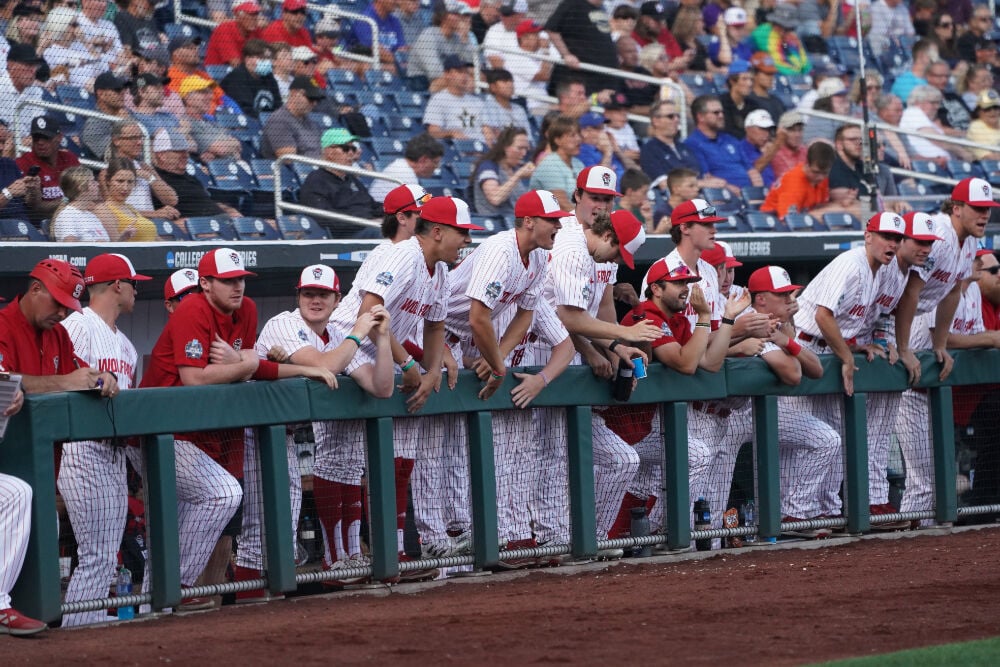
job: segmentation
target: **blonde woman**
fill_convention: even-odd
[[[89,87],[97,76],[107,68],[100,52],[92,51],[83,43],[79,11],[65,7],[54,7],[49,13],[41,29],[39,39],[39,51],[51,68],[53,79],[67,82],[76,87]]]
[[[65,197],[64,202],[57,208],[52,217],[50,236],[57,242],[106,242],[111,240],[107,230],[93,211],[101,202],[100,189],[91,171],[84,166],[76,166],[64,170],[60,178],[60,185]]]
[[[126,202],[135,187],[137,177],[136,170],[131,160],[119,158],[109,160],[107,169],[102,174],[102,182],[106,197],[103,203],[96,207],[94,212],[104,225],[110,237],[121,241],[154,242],[158,240],[158,236],[155,223],[141,214],[138,210]]]

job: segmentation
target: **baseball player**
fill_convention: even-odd
[[[373,396],[387,399],[393,392],[393,365],[388,336],[389,316],[382,306],[375,306],[371,312],[362,314],[346,335],[329,324],[330,317],[340,301],[340,280],[332,268],[318,264],[303,268],[296,288],[298,308],[275,316],[265,324],[255,345],[256,354],[262,359],[286,361],[305,366],[325,367],[335,374],[346,372]],[[246,448],[244,499],[245,508],[235,563],[234,580],[241,581],[260,578],[264,567],[261,535],[262,503],[259,493],[259,458],[253,447]],[[302,497],[301,480],[293,434],[289,433],[286,438],[293,528],[297,526]],[[318,449],[331,447],[330,436],[341,424],[313,424]],[[376,358],[370,360],[356,353],[366,336],[375,342]],[[268,597],[257,590],[237,593],[238,602],[260,601]],[[349,525],[345,524],[335,540],[333,532],[328,537],[335,553],[337,543],[346,544]],[[360,457],[360,470],[364,467],[363,451],[359,451]],[[359,532],[360,517],[351,529]],[[357,494],[360,504],[360,473]],[[335,515],[342,508],[334,507]]]
[[[188,295],[200,291],[199,278],[196,270],[192,269],[182,269],[175,272],[169,277],[164,286],[164,306],[169,316],[173,314],[180,302]]]
[[[988,331],[984,325],[982,304],[983,298],[978,282],[983,274],[983,257],[993,255],[993,251],[988,249],[979,249],[976,253],[972,272],[969,277],[962,281],[961,290],[961,298],[954,316],[947,344],[948,349],[967,349],[1000,347],[1000,331]]]
[[[174,312],[153,348],[151,363],[141,382],[142,387],[226,384],[252,378],[264,380],[300,376],[321,380],[335,388],[335,377],[327,369],[276,363],[260,359],[252,348],[256,340],[256,305],[244,295],[245,277],[255,275],[244,268],[241,256],[229,247],[208,251],[200,260],[198,270],[201,292],[186,296]],[[238,521],[231,522],[240,506],[243,493],[239,480],[243,472],[244,433],[240,428],[206,432],[175,434],[175,451],[182,586],[192,586],[204,569],[223,531],[234,535],[239,526]],[[185,601],[188,611],[212,606],[211,599],[189,598]]]
[[[126,523],[128,492],[125,456],[119,443],[104,441],[83,441],[64,444],[56,485],[64,501],[78,546],[78,564],[71,577],[65,596],[66,603],[104,598],[116,576],[118,553]],[[133,312],[139,282],[152,279],[136,272],[130,260],[121,254],[104,254],[94,257],[87,265],[84,278],[90,298],[88,307],[73,313],[62,322],[72,341],[76,355],[91,367],[115,375],[120,390],[131,389],[136,383],[137,352],[130,340],[116,325],[119,316]],[[63,627],[102,622],[108,617],[105,610],[66,614],[62,620]]]
[[[992,186],[983,179],[965,178],[955,186],[949,199],[942,204],[942,213],[934,216],[935,234],[942,239],[935,242],[925,265],[910,271],[904,291],[896,310],[896,337],[899,357],[906,367],[912,384],[919,381],[921,372],[914,350],[932,349],[941,366],[940,379],[946,379],[954,363],[946,348],[948,336],[961,293],[960,282],[970,275],[976,252],[976,240],[984,236],[991,209],[999,205],[994,201]],[[930,454],[927,395],[909,389],[901,396],[901,407],[896,419],[896,431],[906,466],[906,488],[901,505],[901,512],[933,509],[933,459]]]

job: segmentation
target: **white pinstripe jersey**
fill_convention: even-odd
[[[364,297],[369,292],[380,296],[391,316],[390,328],[398,341],[414,340],[421,321],[443,321],[447,313],[449,294],[449,271],[445,262],[437,262],[432,273],[428,271],[423,253],[417,236],[389,247],[386,251],[369,257],[365,261],[374,260],[359,280],[355,280],[351,290],[331,316],[331,324],[346,336],[356,322],[358,312]],[[366,339],[360,349],[365,356],[374,359],[376,352],[374,344]]]
[[[713,332],[718,328],[726,299],[719,290],[718,275],[716,268],[699,257],[693,270],[702,278],[695,284],[700,287],[711,310],[710,319]],[[698,320],[698,316],[693,307],[688,303],[685,314],[689,321],[692,333]],[[666,256],[684,262],[676,248]],[[643,283],[643,294],[647,285]]]
[[[129,389],[136,386],[136,368],[138,357],[135,347],[123,332],[117,328],[113,329],[95,312],[88,306],[80,312],[74,312],[62,322],[74,345],[75,353],[91,367],[103,372],[107,371],[116,374],[119,389]]]
[[[971,335],[986,331],[982,315],[982,295],[977,282],[972,282],[962,295],[956,310],[951,327],[951,332],[963,335]]]
[[[549,355],[538,354],[539,347],[549,351],[554,347],[568,338],[569,334],[551,305],[543,299],[539,299],[534,310],[532,323],[527,334],[508,356],[507,361],[508,366],[517,366],[544,365],[548,360]]]
[[[941,239],[934,242],[925,266],[913,269],[926,282],[919,295],[917,314],[927,313],[935,309],[940,301],[950,292],[956,282],[963,280],[971,275],[973,263],[977,247],[977,239],[969,235],[961,245],[949,215],[937,214],[933,217],[936,233]]]
[[[328,323],[326,330],[329,341],[325,341],[311,329],[302,317],[300,311],[296,309],[278,314],[266,322],[255,344],[255,350],[259,358],[265,359],[269,350],[276,345],[282,347],[290,356],[306,347],[311,347],[321,352],[326,352],[335,349],[344,341],[346,334]],[[356,354],[343,372],[349,375],[364,362],[363,355]]]
[[[847,251],[838,256],[810,281],[798,298],[799,309],[794,318],[797,330],[818,338],[823,337],[815,319],[818,307],[825,307],[831,311],[845,341],[862,336],[871,328],[870,315],[873,310],[877,293],[876,273],[871,270],[864,247],[858,247]]]
[[[544,297],[552,306],[571,306],[586,310],[591,316],[596,317],[606,287],[616,282],[618,265],[610,262],[596,263],[588,250],[583,228],[574,215],[561,219],[562,229],[558,232],[551,255],[551,261],[545,281]]]
[[[373,267],[378,265],[380,261],[380,257],[395,246],[390,240],[385,240],[373,247],[362,263],[357,272],[352,285],[366,280]]]

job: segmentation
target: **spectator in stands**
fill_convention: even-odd
[[[830,199],[846,206],[860,197],[868,200],[872,194],[872,186],[868,177],[864,172],[864,162],[862,136],[862,127],[852,124],[843,124],[836,130],[834,141],[836,156],[829,177]],[[879,194],[890,198],[899,194],[888,166],[880,162],[875,172],[875,185]],[[910,206],[903,201],[887,203],[886,208],[900,214],[910,210]]]
[[[403,156],[390,163],[382,172],[386,176],[403,183],[416,183],[423,178],[429,178],[439,166],[444,153],[444,146],[438,141],[428,134],[424,133],[411,138],[406,144]],[[393,181],[382,179],[376,179],[369,190],[373,198],[377,201],[383,201],[386,194],[398,185]]]
[[[136,172],[135,185],[126,202],[144,216],[150,218],[176,219],[181,216],[175,207],[178,200],[176,192],[162,179],[158,178],[152,166],[143,161],[143,149],[144,135],[138,123],[128,121],[114,125],[112,132],[109,158],[119,158],[130,160]],[[156,209],[153,204],[153,192],[163,205]]]
[[[233,0],[232,12],[234,19],[219,23],[209,38],[204,60],[204,65],[208,66],[217,65],[228,65],[235,68],[240,62],[243,48],[248,39],[261,38],[260,19],[261,7],[253,0]],[[171,54],[175,50],[171,40]]]
[[[806,161],[787,172],[769,191],[761,207],[762,211],[776,213],[779,218],[784,219],[789,212],[808,213],[817,217],[833,212],[848,212],[856,216],[860,214],[860,208],[856,199],[850,207],[830,200],[829,175],[836,155],[834,147],[825,142],[819,141],[809,145]]]
[[[577,70],[582,62],[612,68],[617,68],[617,55],[611,38],[608,17],[601,0],[562,0],[544,25],[551,42],[562,57],[565,64],[554,67],[549,90],[555,90],[561,80],[572,74],[567,70]],[[617,89],[618,82],[615,77],[581,70],[572,75],[582,77],[589,93]]]
[[[0,107],[0,117],[9,127],[13,127],[15,119],[15,109],[22,108],[20,116],[20,130],[17,134],[26,139],[30,134],[30,124],[34,118],[45,113],[43,108],[31,105],[22,107],[23,103],[42,101],[43,90],[36,78],[36,72],[46,62],[38,56],[34,48],[27,44],[10,44],[6,62],[6,69],[12,89],[1,88],[0,95],[5,101]]]
[[[621,84],[616,96],[624,96],[628,107],[632,107],[633,112],[642,115],[648,114],[649,108],[655,100],[659,92],[659,86],[648,82],[631,79],[622,79]],[[646,75],[650,75],[650,71],[641,64],[640,57],[640,49],[634,39],[630,35],[624,34],[616,42],[620,69],[627,72]]]
[[[973,11],[968,23],[968,30],[961,34],[956,43],[956,47],[960,59],[970,63],[978,62],[976,52],[980,43],[986,40],[987,35],[993,28],[993,18],[989,5],[978,5]],[[953,18],[960,26],[962,22],[956,14],[952,13]]]
[[[1000,95],[995,90],[989,89],[981,92],[977,101],[975,112],[975,119],[971,123],[966,138],[970,141],[994,147],[990,149],[977,148],[972,149],[976,159],[1000,159]]]
[[[13,15],[8,22],[5,34],[8,44],[18,43],[27,45],[37,49],[40,30],[44,18],[43,9],[24,4],[17,4],[13,9]]]
[[[422,13],[420,0],[398,0],[398,6],[394,13],[401,25],[403,32],[403,44],[408,45],[415,44],[420,34],[427,27]]]
[[[241,63],[225,76],[220,83],[222,89],[240,108],[248,116],[259,119],[260,113],[270,113],[279,107],[283,98],[277,81],[272,73],[271,46],[259,39],[250,39],[243,47]]]
[[[457,56],[463,62],[475,62],[479,44],[470,30],[472,15],[475,11],[460,0],[445,0],[442,8],[436,11],[434,25],[427,27],[410,49],[407,77],[426,77],[430,92],[436,92],[446,87],[444,61],[449,56]]]
[[[179,132],[168,130],[159,130],[153,138],[152,148],[157,176],[168,184],[176,194],[178,199],[176,207],[182,218],[201,216],[224,215],[238,217],[241,213],[232,207],[214,201],[197,177],[186,172],[191,146],[187,137]],[[157,209],[165,204],[157,198],[155,190],[153,204]]]
[[[639,8],[639,14],[635,28],[631,35],[632,38],[641,48],[651,43],[660,43],[664,48],[671,61],[676,61],[674,69],[681,73],[687,66],[689,58],[685,58],[684,50],[667,26],[667,19],[662,3],[650,1],[642,3]]]
[[[797,8],[792,4],[784,3],[778,5],[767,17],[767,22],[759,25],[751,34],[750,38],[757,51],[765,51],[770,57],[775,68],[783,74],[795,74],[808,73],[812,66],[811,62],[795,31],[798,26]],[[837,11],[835,6],[831,11]]]
[[[180,119],[171,113],[161,110],[167,79],[151,74],[140,74],[132,81],[131,94],[134,104],[131,110],[131,115],[145,127],[150,135],[161,127],[168,128],[176,128],[180,126]]]
[[[745,137],[739,144],[740,150],[744,163],[750,164],[760,174],[764,187],[770,187],[776,178],[771,163],[779,145],[774,136],[775,124],[769,113],[761,108],[747,114],[745,125]]]
[[[725,28],[725,42],[729,47],[731,59],[730,64],[739,60],[749,61],[754,52],[751,44],[747,38],[749,34],[748,25],[748,18],[746,10],[738,6],[732,6],[725,9],[722,18]],[[708,45],[708,53],[714,64],[718,66],[724,66],[719,55],[724,55],[723,42],[721,36]]]
[[[962,95],[963,102],[966,104],[967,108],[975,108],[980,93],[985,90],[994,88],[994,75],[992,70],[989,66],[981,64],[977,64],[969,67],[964,75],[960,80],[957,87],[958,92]]]
[[[54,7],[49,13],[42,27],[38,43],[44,46],[42,55],[51,69],[50,79],[56,82],[64,82],[79,88],[90,88],[95,78],[110,67],[110,62],[106,60],[106,54],[94,48],[88,47],[83,41],[82,28],[79,20],[80,14],[77,10],[61,7]]]
[[[307,7],[307,0],[284,0],[280,18],[273,21],[260,32],[260,38],[270,43],[283,42],[293,47],[300,46],[312,47],[313,43],[312,37],[305,25],[306,21]]]
[[[754,75],[748,62],[740,60],[730,66],[726,82],[728,91],[720,96],[720,101],[723,107],[725,122],[724,131],[739,139],[745,137],[744,126],[744,120],[749,113],[758,108],[757,103],[748,98],[753,89]]]
[[[798,110],[805,111],[813,109],[816,101],[819,97],[818,87],[828,78],[837,78],[843,83],[847,73],[845,68],[837,63],[831,62],[819,62],[811,72],[813,86],[801,96],[796,106]],[[881,79],[877,90],[882,91]],[[868,72],[873,73],[870,69]],[[857,101],[852,99],[852,102]]]
[[[49,115],[42,115],[32,120],[30,126],[31,149],[16,159],[16,166],[26,175],[35,167],[39,169],[38,173],[40,192],[40,197],[29,210],[31,220],[36,224],[49,217],[62,201],[64,194],[59,185],[62,172],[71,167],[79,165],[79,160],[73,153],[59,148],[63,136],[57,119]]]
[[[403,26],[399,19],[393,12],[399,4],[397,0],[373,0],[362,14],[375,20],[378,28],[379,44],[379,61],[391,69],[395,69],[395,54],[402,49],[406,49],[407,45]],[[357,45],[370,49],[372,48],[372,31],[371,26],[367,21],[356,20],[351,22],[351,28],[349,34],[345,36],[345,44],[350,47]]]
[[[685,167],[694,170],[695,174],[700,174],[700,163],[694,152],[683,143],[678,141],[680,120],[679,112],[673,101],[658,101],[650,110],[650,137],[645,141],[640,150],[640,164],[642,169],[653,181],[653,186],[665,190],[667,186],[666,179],[668,173],[677,168]],[[723,187],[726,183],[722,179],[710,177],[700,183],[701,187]]]
[[[619,181],[624,173],[627,161],[629,167],[636,166],[633,160],[625,158],[613,138],[605,129],[606,122],[604,116],[596,112],[588,112],[579,119],[582,140],[578,157],[585,167],[600,165],[608,167],[614,170]]]
[[[499,21],[490,26],[481,42],[484,54],[490,67],[494,69],[505,69],[505,60],[509,55],[509,51],[518,50],[518,37],[517,28],[525,20],[528,7],[527,0],[506,0],[499,7]]]
[[[622,194],[615,206],[614,210],[624,209],[630,211],[638,220],[642,221],[648,233],[655,233],[654,211],[652,202],[648,196],[651,179],[639,169],[629,167],[622,175],[618,183]]]
[[[792,110],[784,113],[778,121],[778,131],[776,137],[777,149],[771,163],[776,179],[780,178],[792,168],[805,161],[807,149],[803,139],[805,126],[803,117],[799,112]]]
[[[535,171],[535,163],[525,160],[530,146],[530,141],[526,131],[518,127],[508,127],[499,132],[497,139],[491,148],[479,158],[473,168],[471,186],[475,211],[480,215],[513,217],[515,201],[528,190],[527,181]]]
[[[772,58],[767,53],[756,52],[751,59],[751,63],[753,75],[753,83],[751,92],[746,98],[751,101],[759,108],[766,110],[774,118],[780,118],[786,109],[785,104],[770,92],[774,89],[774,78],[778,70]]]
[[[850,115],[850,103],[848,97],[848,90],[840,78],[828,78],[821,83],[818,92],[819,96],[813,108],[818,111],[845,116]],[[807,145],[816,139],[832,140],[837,128],[841,125],[843,121],[817,117],[811,117],[806,125],[804,137],[804,141]]]
[[[634,162],[638,161],[640,157],[640,152],[638,140],[634,130],[628,120],[630,109],[627,96],[622,93],[616,93],[608,102],[604,103],[605,130],[613,137],[619,149],[626,158]]]
[[[124,119],[131,118],[129,113],[124,107],[124,92],[128,84],[127,80],[116,76],[110,72],[104,72],[95,79],[94,86],[96,106],[95,110],[104,114]],[[114,122],[98,118],[92,117],[86,120],[83,126],[80,138],[84,146],[98,159],[103,159],[110,144],[110,136]]]
[[[916,86],[927,85],[926,74],[931,64],[939,59],[936,45],[928,39],[921,39],[915,43],[912,49],[912,63],[910,68],[895,79],[890,91],[902,100],[908,100],[909,94]]]
[[[155,8],[153,0],[116,0],[119,10],[114,18],[114,24],[118,31],[120,39],[124,47],[128,48],[132,54],[138,53],[146,49],[153,48],[161,44],[160,32],[153,17]]]
[[[705,26],[701,10],[694,6],[683,6],[678,9],[672,28],[673,35],[684,52],[685,56],[690,55],[686,69],[694,72],[725,72],[733,57],[727,41],[724,50],[720,52],[719,57],[723,64],[719,66],[715,65],[710,58],[706,47],[698,38],[705,36]]]
[[[513,126],[530,132],[531,126],[526,112],[523,106],[512,101],[514,94],[514,85],[513,78],[510,72],[503,69],[489,70],[485,73],[489,94],[483,101],[481,123],[484,133],[489,135],[491,144],[504,128]]]
[[[473,15],[471,23],[471,31],[476,38],[478,43],[482,44],[486,34],[491,27],[499,22],[501,17],[499,10],[501,0],[480,0],[478,7],[478,11]]]
[[[914,131],[933,137],[945,136],[944,131],[931,119],[936,118],[942,99],[940,91],[928,85],[921,85],[913,88],[907,101],[907,107],[902,116],[899,127],[904,130]],[[915,135],[906,135],[912,157],[933,161],[942,167],[946,166],[948,160],[953,157],[963,160],[972,160],[972,153],[967,149],[958,145],[937,142]]]
[[[937,89],[942,94],[942,103],[936,118],[947,135],[957,137],[964,136],[968,129],[971,122],[971,111],[965,104],[961,96],[952,90],[950,85],[951,69],[947,62],[943,60],[934,61],[929,67],[926,76],[929,85]]]
[[[875,56],[881,56],[888,47],[891,37],[897,38],[916,35],[909,10],[902,0],[875,0],[871,7],[871,28],[868,34],[868,42]]]
[[[156,225],[127,201],[133,190],[137,180],[136,171],[131,160],[123,158],[113,158],[108,161],[108,166],[100,175],[102,188],[106,198],[96,206],[93,211],[108,231],[109,236],[122,241],[145,242],[153,242],[159,240]]]
[[[88,168],[81,166],[67,168],[61,175],[59,185],[65,196],[53,214],[49,233],[51,238],[58,242],[85,242],[94,243],[124,240],[116,235],[113,240],[108,231],[93,211],[102,201],[99,186],[93,174]]]
[[[493,137],[492,130],[483,125],[483,100],[474,93],[473,71],[474,63],[463,61],[457,55],[446,56],[444,63],[443,88],[431,96],[425,109],[423,120],[429,134],[437,139],[477,139],[484,138],[491,144]]]
[[[94,52],[103,54],[102,58],[111,71],[120,71],[127,65],[129,54],[125,51],[117,29],[113,23],[105,18],[108,4],[107,0],[80,0],[80,13],[77,18],[81,28],[80,36],[81,40],[87,48]]]
[[[546,132],[546,138],[550,151],[538,165],[531,177],[529,185],[530,189],[543,189],[551,191],[559,202],[560,208],[564,210],[572,210],[573,206],[570,197],[574,190],[577,175],[586,167],[577,156],[580,152],[581,140],[581,131],[577,119],[561,115],[552,120]]]
[[[380,220],[382,216],[382,206],[374,200],[358,177],[331,167],[326,167],[312,171],[305,179],[299,193],[299,203],[306,206],[372,220]],[[353,164],[360,151],[357,141],[361,139],[342,128],[330,128],[324,132],[321,139],[322,159],[335,164],[349,166]],[[377,228],[363,227],[333,219],[319,218],[321,224],[333,239],[352,238],[378,238]]]
[[[880,73],[874,70],[867,70],[865,78],[867,96],[866,101],[870,112],[874,107],[878,96],[881,92],[883,87],[884,81]],[[859,75],[853,81],[850,86],[848,97],[851,107],[850,113],[859,118],[863,117],[863,107],[861,97],[861,79]]]
[[[887,163],[892,165],[910,169],[912,165],[910,161],[909,150],[899,134],[890,131],[880,130],[879,137],[884,143]],[[877,98],[875,108],[879,120],[886,124],[898,127],[901,121],[903,113],[903,105],[900,99],[890,93],[884,93]]]
[[[315,51],[309,47],[298,46],[293,48],[291,52],[294,76],[304,76],[310,78],[321,88],[327,88],[327,83],[326,78],[319,72],[319,60]],[[287,96],[287,91],[283,91],[283,98]]]
[[[340,62],[340,58],[333,52],[341,47],[338,47],[341,37],[341,26],[338,20],[330,16],[325,16],[314,26],[314,34],[315,42],[314,49],[319,60],[317,67],[317,72],[324,77],[326,72],[333,68]]]
[[[584,79],[573,76],[568,76],[561,81],[556,88],[557,108],[558,115],[566,116],[577,119],[590,110],[591,100],[587,95]]]
[[[751,185],[763,186],[763,180],[759,172],[742,158],[738,140],[723,131],[724,119],[722,107],[718,97],[714,95],[701,95],[692,102],[692,111],[696,126],[684,143],[698,158],[700,165],[699,171],[703,177],[712,176],[724,179],[726,188],[739,197],[741,188]]]
[[[189,76],[181,85],[180,90],[183,97],[186,112],[185,119],[186,133],[193,142],[201,161],[206,163],[216,159],[240,159],[242,151],[242,143],[215,122],[210,112],[216,84],[196,76]]]
[[[282,42],[267,44],[270,48],[271,74],[277,83],[279,91],[279,100],[283,101],[287,96],[291,82],[295,77],[295,63],[293,59],[293,48]],[[310,54],[314,53],[307,47],[295,47],[303,49]]]
[[[167,86],[179,95],[179,86],[188,76],[195,75],[210,80],[215,81],[201,66],[201,59],[199,53],[199,47],[202,40],[198,37],[187,37],[180,35],[171,39],[168,47],[171,63],[166,76],[170,81]],[[216,88],[213,103],[213,112],[222,103],[223,93],[222,88]]]
[[[14,160],[8,157],[1,157],[0,162],[0,217],[5,219],[30,220],[29,208],[36,208],[41,199],[40,180],[38,176],[27,176],[22,173]]]
[[[516,30],[517,42],[516,53],[504,53],[504,60],[507,70],[513,75],[515,95],[526,98],[528,110],[534,115],[543,115],[549,106],[537,97],[546,95],[547,84],[553,67],[552,63],[539,60],[531,56],[540,52],[552,56],[558,55],[551,45],[543,42],[540,33],[543,29],[540,23],[525,19],[518,24]]]
[[[672,210],[685,201],[689,201],[699,196],[698,174],[697,170],[682,167],[671,170],[667,175],[665,181],[669,193],[669,197],[666,203],[658,207],[654,212],[654,226],[651,233],[662,234],[668,234],[672,226],[671,219]]]
[[[310,113],[318,102],[326,97],[323,91],[308,77],[297,77],[290,86],[289,96],[284,105],[268,117],[263,129],[261,144],[261,155],[269,159],[292,153],[312,157],[319,157],[321,150],[320,142],[322,130],[310,117]]]
[[[962,60],[957,48],[957,30],[953,17],[947,13],[942,13],[934,16],[932,21],[933,31],[925,36],[937,46],[940,58],[948,62],[950,67],[954,67]]]

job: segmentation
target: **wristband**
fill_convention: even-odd
[[[492,371],[492,368],[491,371],[491,375],[492,379],[502,380],[505,376],[506,374],[505,370],[504,372],[499,374]]]
[[[401,368],[402,372],[406,372],[414,366],[416,362],[411,356],[408,361],[404,363],[404,364]]]
[[[801,345],[795,341],[790,338],[786,346],[786,350],[791,356],[796,357],[798,356],[802,349]]]
[[[727,324],[731,326],[735,324],[735,319],[733,318],[722,317],[721,320],[721,324]]]
[[[253,376],[254,379],[261,380],[278,380],[279,364],[265,359],[263,359],[258,362],[258,367]]]
[[[706,322],[697,322],[695,325],[696,329],[698,327],[702,327],[707,329],[711,329],[711,324]]]
[[[9,201],[14,199],[14,195],[12,193],[8,188],[5,187],[0,190],[0,194],[1,194]]]
[[[538,374],[543,380],[545,386],[549,385],[550,381],[546,374],[545,374],[544,370],[540,370]]]
[[[609,352],[613,352],[617,346],[621,343],[621,340],[616,338],[611,343],[608,348]]]
[[[352,335],[349,335],[344,339],[352,341],[360,348],[362,344],[361,340],[356,336]]]

